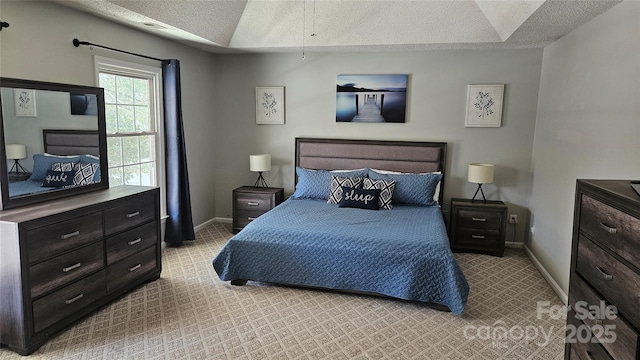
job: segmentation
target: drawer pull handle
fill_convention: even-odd
[[[486,222],[486,218],[482,218],[472,217],[472,220],[478,222]]]
[[[613,280],[613,276],[605,272],[600,266],[596,266],[596,268],[600,273],[605,281],[609,281]]]
[[[68,305],[69,304],[75,303],[74,302],[81,299],[84,295],[82,293],[70,299],[68,299],[64,302]]]
[[[256,217],[248,217],[247,219],[250,221],[252,221],[256,219]]]
[[[75,231],[73,232],[61,235],[61,239],[65,240],[66,239],[76,236],[77,236],[81,233],[79,231]]]
[[[127,213],[126,216],[128,218],[132,218],[141,214],[140,213],[139,211],[135,211],[137,212]]]
[[[485,236],[481,235],[471,235],[471,238],[474,239],[485,239]]]
[[[65,273],[80,267],[81,265],[81,263],[79,262],[75,264],[67,267],[65,267],[61,270]]]
[[[615,227],[611,227],[606,224],[601,222],[600,225],[602,229],[606,231],[610,234],[615,234],[617,233],[617,229]]]
[[[138,264],[130,268],[128,268],[129,273],[130,272],[132,272],[139,269],[140,267],[141,269],[141,264]]]
[[[259,206],[259,202],[248,202],[247,204],[250,206]]]
[[[142,238],[140,238],[130,241],[128,241],[127,244],[131,246],[141,242],[142,240]]]

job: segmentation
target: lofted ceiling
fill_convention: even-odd
[[[620,2],[611,0],[599,1],[575,0],[444,0],[233,0],[52,0],[64,5],[215,53],[246,52],[279,52],[300,51],[304,45],[306,51],[396,51],[442,49],[522,48],[539,48],[547,45]]]

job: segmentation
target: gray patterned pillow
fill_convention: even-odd
[[[332,175],[331,178],[330,188],[330,192],[327,204],[340,204],[343,195],[343,191],[342,187],[359,188],[362,183],[363,179],[362,177],[343,177]]]
[[[368,178],[364,178],[363,183],[363,189],[381,189],[379,200],[379,208],[384,209],[392,209],[392,199],[395,186],[395,181],[391,180],[373,180]]]
[[[74,185],[86,185],[94,183],[94,175],[96,171],[100,164],[86,163],[87,164],[81,163],[77,163],[76,166],[76,173],[73,180]]]
[[[74,168],[75,164],[77,163],[67,162],[57,162],[52,164],[51,169],[51,170],[56,171],[63,171],[67,172],[76,170]]]

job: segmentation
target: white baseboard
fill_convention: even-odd
[[[230,218],[221,217],[217,217],[213,219],[215,222],[224,223],[232,223],[234,219]]]
[[[522,249],[524,245],[522,242],[510,242],[509,241],[505,242],[505,244],[506,247]]]
[[[530,259],[536,268],[539,270],[543,277],[563,302],[564,304],[568,304],[568,296],[555,280],[549,273],[536,257],[530,249],[525,245],[523,247],[526,254]]]

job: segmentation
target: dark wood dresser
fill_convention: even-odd
[[[146,281],[158,279],[161,271],[159,200],[159,188],[134,186],[121,186],[108,189],[0,212],[0,343],[25,356],[36,350],[53,334]]]
[[[455,198],[451,200],[451,211],[450,242],[451,249],[456,252],[476,252],[498,256],[503,256],[505,247],[507,214],[508,208],[502,201],[473,201],[469,199],[457,199]]]
[[[283,201],[284,193],[284,188],[255,188],[251,186],[243,186],[233,190],[232,194],[233,202],[233,232],[237,233],[249,223],[259,216],[272,209]]]
[[[567,314],[567,337],[565,351],[565,359],[639,359],[640,330],[640,196],[631,189],[629,181],[615,180],[578,180],[576,188],[569,295],[570,309]]]

